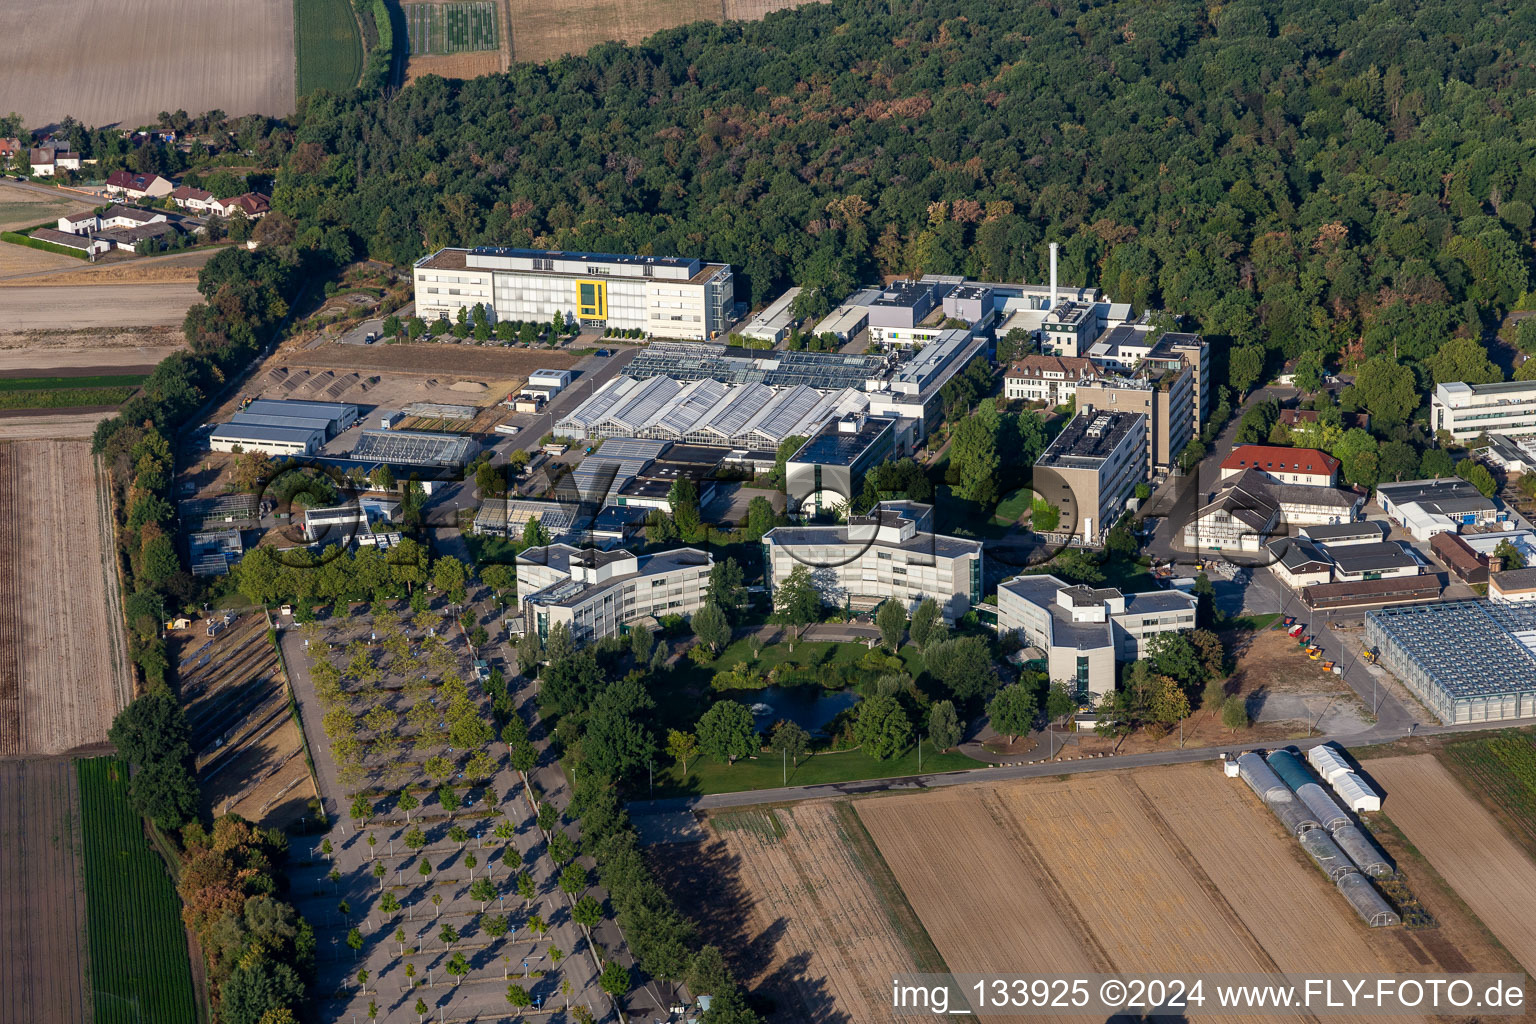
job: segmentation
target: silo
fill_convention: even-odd
[[[1351,771],[1349,764],[1332,744],[1322,744],[1309,749],[1306,754],[1307,760],[1315,771],[1326,781],[1330,783],[1338,776]]]
[[[1389,927],[1401,924],[1401,918],[1382,897],[1368,879],[1358,872],[1350,872],[1336,880],[1336,887],[1369,927]]]
[[[1299,841],[1304,849],[1331,880],[1336,881],[1344,875],[1356,872],[1356,867],[1334,841],[1321,829],[1311,829],[1300,834]]]
[[[1287,786],[1294,791],[1304,785],[1315,781],[1297,756],[1289,750],[1278,750],[1271,753],[1267,759],[1268,765]]]
[[[1238,757],[1239,774],[1243,779],[1260,798],[1267,801],[1271,793],[1289,795],[1290,791],[1257,753],[1249,752]]]
[[[1321,827],[1331,832],[1337,828],[1351,823],[1351,819],[1341,806],[1324,790],[1316,782],[1309,782],[1297,788],[1297,795],[1310,812],[1317,817]]]
[[[1372,840],[1356,825],[1348,824],[1333,831],[1333,838],[1335,842],[1366,875],[1379,878],[1390,877],[1394,872],[1393,866],[1379,850]]]

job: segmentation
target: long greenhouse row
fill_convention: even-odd
[[[1387,927],[1402,924],[1401,918],[1370,882],[1371,878],[1390,878],[1396,870],[1342,805],[1322,787],[1298,756],[1290,750],[1276,750],[1265,758],[1255,751],[1242,754],[1237,760],[1238,774],[1297,839],[1314,862],[1325,873],[1369,927]],[[1318,747],[1335,760],[1342,762],[1333,751]]]

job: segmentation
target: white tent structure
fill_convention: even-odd
[[[1381,797],[1355,773],[1351,771],[1330,780],[1333,787],[1346,806],[1356,813],[1364,811],[1379,811],[1381,807]]]

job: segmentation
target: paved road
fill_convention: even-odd
[[[1077,760],[1068,759],[1027,764],[977,768],[953,772],[844,783],[801,786],[648,801],[633,801],[628,805],[632,816],[638,816],[756,805],[904,790],[917,790],[1019,779],[1216,760],[1223,753],[1234,754],[1255,748],[1251,743],[1124,755],[1084,756]],[[1330,741],[1348,747],[1361,747],[1416,736],[1426,736],[1505,729],[1516,723],[1503,723],[1385,729],[1379,725],[1368,732],[1341,738],[1322,736],[1285,743],[1303,750]]]

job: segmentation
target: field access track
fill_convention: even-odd
[[[0,1021],[34,1024],[69,1024],[90,1019],[86,983],[85,901],[82,883],[79,797],[72,762],[62,759],[0,762],[0,963],[5,964],[5,983],[0,985]]]

